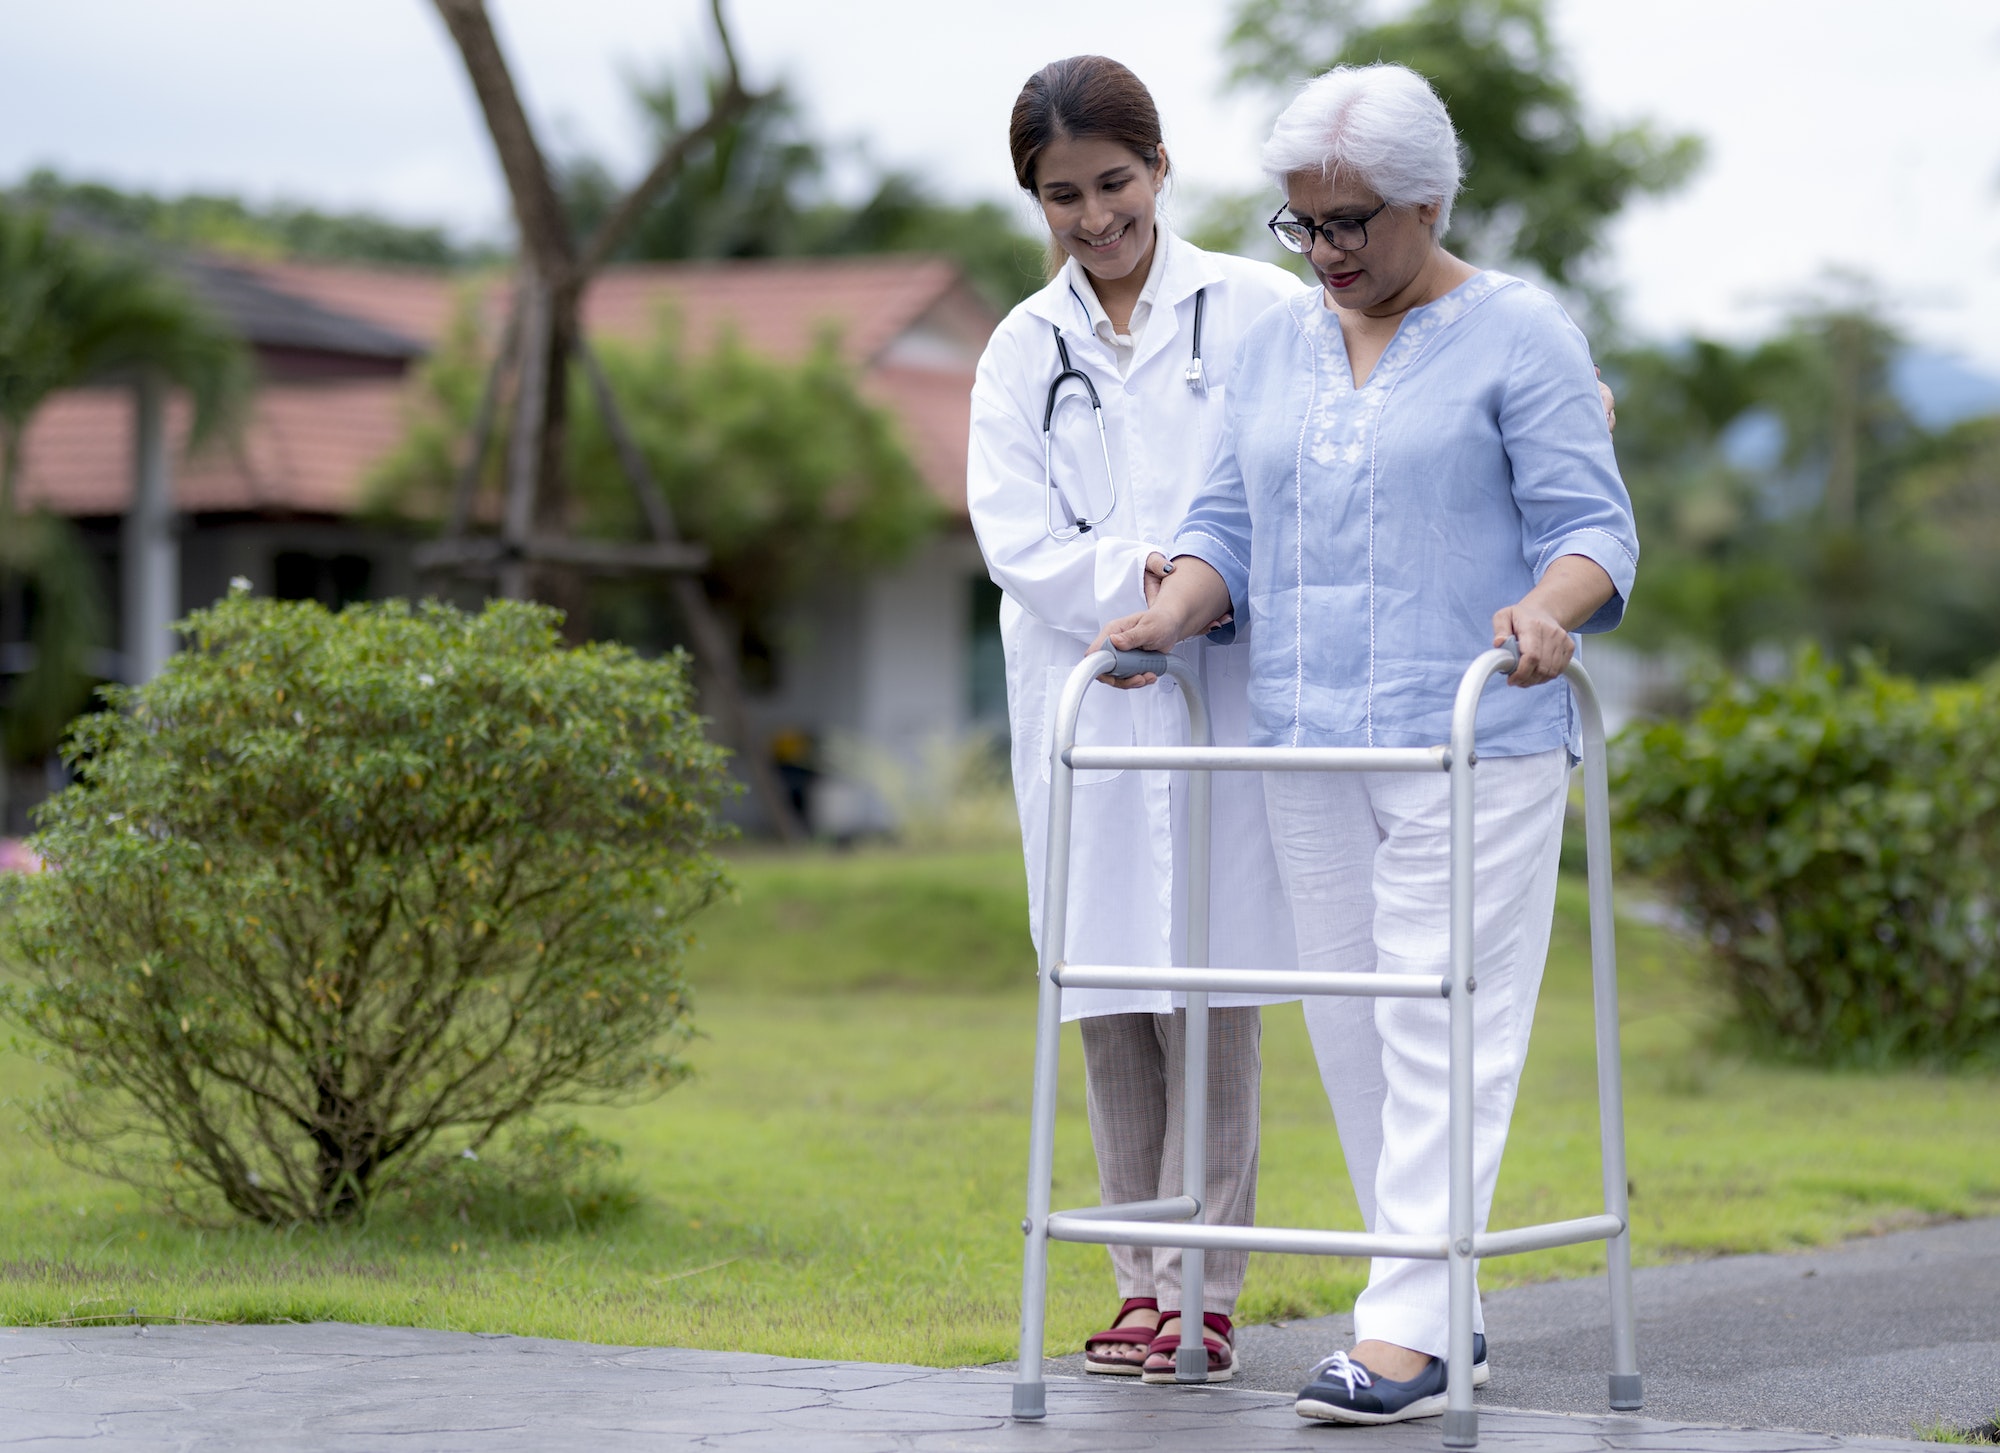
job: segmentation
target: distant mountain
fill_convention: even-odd
[[[1921,348],[1909,348],[1892,364],[1891,385],[1899,399],[1917,421],[1929,429],[1940,429],[1970,417],[2000,412],[2000,379],[1955,356]]]

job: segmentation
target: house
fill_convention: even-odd
[[[167,649],[147,624],[215,600],[239,574],[271,594],[340,603],[419,592],[412,538],[365,517],[368,472],[402,439],[413,366],[441,339],[468,292],[497,322],[508,281],[398,268],[209,260],[189,265],[191,280],[254,350],[261,383],[238,436],[183,458],[188,416],[182,402],[127,383],[58,395],[38,415],[26,437],[21,499],[73,518],[90,542],[121,629],[119,649],[100,668],[110,678],[145,679]],[[633,265],[607,269],[584,298],[584,328],[595,337],[640,340],[670,307],[697,351],[729,328],[751,349],[782,360],[799,358],[831,327],[866,396],[890,411],[921,474],[947,508],[951,525],[902,566],[873,579],[837,582],[798,612],[768,687],[748,702],[760,738],[856,739],[900,757],[933,740],[1006,727],[995,588],[988,581],[966,520],[964,472],[973,368],[998,318],[949,261],[919,256]]]

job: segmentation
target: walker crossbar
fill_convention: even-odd
[[[1064,1213],[1053,1213],[1048,1220],[1050,1239],[1082,1243],[1185,1247],[1199,1247],[1205,1250],[1260,1251],[1293,1254],[1361,1257],[1389,1255],[1414,1259],[1448,1260],[1449,1242],[1445,1236],[1391,1235],[1311,1229],[1250,1227],[1206,1224],[1164,1225],[1131,1220],[1083,1219]]]
[[[1377,748],[1120,747],[1072,746],[1064,755],[1065,764],[1076,770],[1327,771],[1387,771],[1433,773],[1449,770],[1450,754],[1447,747]]]
[[[1444,1260],[1448,1268],[1447,1408],[1442,1432],[1447,1448],[1476,1447],[1477,1419],[1471,1401],[1475,1260],[1604,1239],[1611,1314],[1610,1405],[1621,1412],[1642,1405],[1635,1346],[1609,851],[1608,789],[1602,716],[1594,688],[1579,663],[1565,668],[1582,714],[1586,841],[1599,1092],[1603,1214],[1476,1234],[1472,1190],[1473,794],[1476,716],[1481,695],[1493,674],[1510,674],[1520,659],[1511,644],[1482,653],[1460,678],[1448,746],[1421,748],[1215,748],[1207,707],[1191,664],[1175,655],[1098,650],[1080,662],[1063,689],[1051,751],[1051,788],[1026,1214],[1020,1352],[1011,1406],[1016,1419],[1045,1417],[1044,1350],[1048,1243],[1053,1240],[1182,1248],[1182,1306],[1202,1308],[1205,1251],[1220,1250]],[[1209,991],[1446,998],[1449,1005],[1448,1225],[1440,1236],[1204,1224]],[[1215,771],[1447,771],[1451,777],[1450,971],[1446,976],[1218,969],[1207,966],[1211,780]],[[1050,1207],[1063,986],[1172,989],[1186,994],[1182,1197],[1059,1212]],[[1077,769],[1187,770],[1189,838],[1185,968],[1064,964],[1073,773]],[[1099,675],[1174,677],[1189,715],[1190,747],[1077,747],[1073,741],[1084,694]],[[1204,1382],[1208,1365],[1201,1337],[1183,1337],[1175,1362],[1176,1382]]]
[[[1337,996],[1436,998],[1449,997],[1450,980],[1446,976],[1298,971],[1268,971],[1208,968],[1164,968],[1141,966],[1059,965],[1051,974],[1059,986],[1072,988],[1192,990],[1262,994],[1310,993]]]
[[[1137,1209],[1186,1205],[1189,1197],[1051,1213],[1048,1219],[1050,1239],[1082,1243],[1163,1246],[1199,1246],[1206,1250],[1349,1256],[1393,1256],[1411,1259],[1448,1260],[1450,1243],[1446,1236],[1378,1235],[1373,1233],[1215,1225],[1159,1225],[1154,1223],[1179,1221],[1193,1215],[1137,1215]],[[1626,1229],[1618,1217],[1600,1215],[1474,1236],[1473,1256],[1477,1259],[1612,1239]]]

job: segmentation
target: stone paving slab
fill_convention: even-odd
[[[0,1449],[105,1453],[347,1453],[392,1448],[427,1453],[619,1453],[679,1448],[741,1453],[1186,1453],[1199,1449],[1366,1453],[1440,1448],[1438,1420],[1356,1430],[1306,1423],[1291,1412],[1291,1396],[1237,1387],[1161,1388],[1099,1378],[1051,1380],[1047,1421],[1022,1425],[1009,1419],[1010,1377],[993,1371],[818,1362],[745,1354],[615,1347],[507,1336],[320,1324],[313,1325],[0,1330]],[[1482,1448],[1542,1453],[1817,1453],[1821,1450],[1918,1450],[1933,1446],[1915,1442],[1704,1427],[1631,1417],[1584,1417],[1487,1407],[1481,1414]]]

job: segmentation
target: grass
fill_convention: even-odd
[[[2000,1444],[2000,1410],[1986,1422],[1972,1427],[1961,1427],[1939,1420],[1916,1429],[1915,1436],[1921,1441],[1951,1445],[1990,1446]]]
[[[994,853],[743,858],[741,905],[714,914],[689,970],[698,990],[697,1080],[649,1106],[579,1115],[588,1130],[621,1143],[634,1208],[537,1234],[390,1206],[365,1226],[332,1231],[192,1228],[139,1201],[133,1191],[71,1171],[0,1116],[0,1321],[19,1324],[145,1317],[251,1321],[327,1319],[947,1365],[1007,1358],[1014,1338],[1033,994],[1018,855]],[[1636,1250],[1642,1262],[1804,1246],[1888,1227],[2000,1211],[2000,1134],[1993,1121],[1994,1077],[1837,1073],[1751,1065],[1710,1050],[1714,1007],[1687,947],[1655,927],[1627,922],[1621,940]],[[1550,971],[1495,1215],[1498,1225],[1590,1212],[1598,1175],[1587,963],[1580,892],[1565,884]],[[1271,1225],[1358,1223],[1296,1005],[1268,1010],[1261,1220]],[[1257,1257],[1240,1312],[1248,1320],[1316,1314],[1349,1306],[1365,1271],[1355,1262]],[[1103,1321],[1115,1298],[1102,1251],[1054,1248],[1051,1345],[1072,1344]],[[1095,1201],[1074,1029],[1066,1039],[1057,1203]],[[1602,1262],[1591,1247],[1488,1263],[1486,1284],[1589,1273]],[[46,1068],[18,1052],[0,1057],[0,1095],[17,1096],[45,1082]]]

